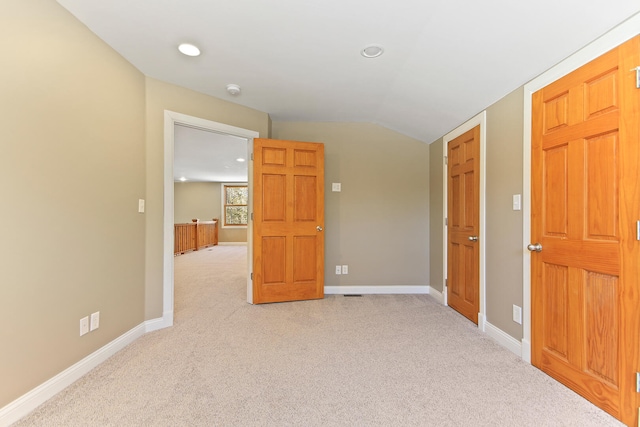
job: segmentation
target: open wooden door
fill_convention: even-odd
[[[448,173],[447,196],[448,200],[447,273],[447,304],[476,324],[478,323],[479,303],[479,273],[480,265],[479,252],[480,209],[479,205],[480,173],[480,127],[479,125],[448,142]]]
[[[253,192],[253,300],[254,304],[275,302],[320,299],[324,296],[324,145],[320,143],[299,142],[264,139],[254,139]]]
[[[636,425],[638,414],[638,394],[636,390],[636,372],[640,371],[640,244],[638,240],[640,212],[640,90],[636,86],[636,67],[640,66],[640,38],[636,37],[533,94],[532,105],[532,241],[528,248],[532,251],[531,265],[532,331],[532,363],[609,413],[629,425]]]

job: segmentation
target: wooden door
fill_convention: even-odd
[[[253,303],[262,303],[317,299],[324,298],[324,145],[320,143],[254,139],[253,232]]]
[[[447,304],[475,323],[478,324],[479,298],[479,186],[480,125],[448,142],[448,203],[447,300]]]
[[[639,359],[640,307],[640,252],[636,234],[636,221],[640,219],[640,90],[636,88],[634,68],[640,65],[640,38],[635,38],[535,93],[532,100],[532,243],[541,243],[542,251],[532,253],[532,363],[609,413],[628,424],[637,422],[638,406],[635,382]]]

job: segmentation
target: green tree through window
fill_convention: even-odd
[[[224,198],[224,226],[246,226],[248,222],[248,188],[246,184],[223,184]]]

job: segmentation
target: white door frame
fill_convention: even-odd
[[[523,325],[522,358],[531,364],[531,273],[530,254],[525,246],[530,243],[531,233],[531,193],[530,189],[531,183],[531,141],[532,97],[533,93],[595,59],[610,50],[639,34],[640,22],[640,12],[615,28],[531,81],[524,86],[523,166],[523,240],[524,244],[523,253]]]
[[[163,231],[163,323],[165,327],[173,325],[174,295],[174,253],[174,179],[173,175],[174,165],[174,125],[182,125],[246,139],[249,159],[253,148],[253,139],[260,137],[258,132],[179,113],[165,110],[164,115],[164,178]],[[248,270],[247,283],[247,301],[251,303],[253,297],[251,284],[252,254],[252,224],[250,220],[247,229]],[[248,161],[249,212],[251,212],[253,203],[252,191],[253,171],[253,163]]]
[[[480,127],[480,158],[479,221],[480,226],[479,235],[479,302],[478,327],[481,331],[485,331],[486,312],[485,287],[485,259],[486,223],[485,212],[486,178],[486,111],[483,111],[443,137],[443,156],[446,157],[448,153],[448,142],[479,125]],[[443,297],[444,305],[448,305],[447,296],[448,252],[447,254],[448,230],[447,221],[445,221],[443,236],[443,275],[445,283],[443,286]],[[448,199],[447,187],[448,183],[448,168],[446,162],[443,158],[444,165],[443,170],[443,218],[447,219]]]

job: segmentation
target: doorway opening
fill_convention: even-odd
[[[173,322],[174,300],[174,248],[173,244],[174,222],[174,170],[175,162],[174,155],[176,126],[196,129],[242,139],[246,141],[247,179],[249,191],[248,211],[252,211],[252,185],[253,169],[250,161],[253,139],[259,136],[258,132],[228,125],[171,111],[165,110],[164,129],[164,184],[163,223],[163,326],[171,326]],[[252,257],[252,226],[250,220],[247,226],[247,301],[252,303],[251,280],[252,267],[250,261]]]

